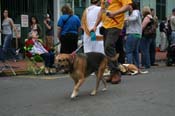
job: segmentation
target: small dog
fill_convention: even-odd
[[[92,52],[89,53],[81,54],[74,54],[76,55],[68,54],[61,54],[57,55],[55,59],[55,63],[57,70],[59,70],[63,69],[70,73],[70,75],[74,81],[75,83],[73,91],[71,95],[71,98],[76,98],[74,97],[78,96],[78,92],[80,87],[88,76],[92,73],[95,72],[96,78],[97,76],[96,82],[96,86],[91,93],[91,95],[96,95],[101,79],[104,85],[103,91],[107,90],[107,85],[105,80],[103,76],[104,71],[107,66],[107,61],[108,61],[104,54],[100,53]]]
[[[138,67],[133,64],[119,64],[119,68],[122,73],[124,74],[135,75],[140,73],[141,74],[145,74],[149,72],[147,71],[142,71],[138,68],[136,68]]]

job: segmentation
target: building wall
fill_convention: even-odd
[[[175,7],[175,0],[167,0],[166,5],[167,3],[166,15],[169,16],[171,15],[173,7],[174,9]]]

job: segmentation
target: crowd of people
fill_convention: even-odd
[[[70,6],[68,5],[64,5],[61,10],[63,15],[59,19],[57,24],[58,30],[54,30],[53,27],[54,26],[49,14],[46,15],[44,19],[44,23],[46,30],[45,35],[44,44],[40,44],[40,46],[37,51],[42,51],[42,53],[38,53],[44,58],[46,68],[45,73],[48,74],[49,72],[48,68],[51,68],[53,63],[53,55],[50,51],[54,46],[54,39],[53,37],[54,31],[58,31],[58,39],[61,44],[60,53],[71,53],[75,51],[78,47],[78,43],[79,33],[83,30],[83,35],[84,53],[93,52],[99,52],[104,54],[108,57],[109,61],[108,67],[110,71],[110,75],[107,81],[116,84],[120,83],[121,79],[121,75],[118,66],[119,63],[135,64],[139,69],[145,69],[155,66],[159,65],[155,63],[156,47],[156,42],[157,30],[159,25],[160,36],[160,51],[164,52],[169,44],[175,43],[175,9],[172,10],[172,16],[161,21],[160,26],[158,23],[158,18],[155,14],[155,10],[146,6],[140,11],[137,3],[130,0],[91,0],[91,5],[84,10],[81,20],[78,16],[74,14]],[[12,19],[8,15],[8,10],[4,10],[4,19],[2,22],[2,32],[4,36],[3,49],[6,50],[11,47],[12,33],[12,28],[14,29],[18,38],[19,38],[18,33]],[[30,26],[29,27],[30,38],[32,38],[34,43],[38,47],[35,40],[42,37],[42,30],[39,22],[36,16],[32,16],[29,22]],[[125,12],[129,11],[127,16],[125,16]],[[34,54],[34,48],[30,51]],[[141,60],[139,55],[141,52]],[[44,45],[47,49],[43,48]],[[47,60],[50,59],[50,61]]]

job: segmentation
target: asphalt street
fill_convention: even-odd
[[[6,77],[0,77],[0,116],[174,116],[175,114],[175,67],[170,67],[161,66],[157,67],[154,67],[148,70],[150,72],[147,74],[142,74],[134,76],[123,76],[121,84],[115,85],[108,84],[108,91],[105,92],[99,91],[96,96],[91,96],[89,95],[91,91],[95,86],[95,80],[94,76],[89,77],[81,88],[79,95],[76,99],[72,100],[71,101],[70,97],[73,87],[73,82],[68,75],[62,75],[46,76],[42,75],[36,76],[26,75],[28,76]],[[99,88],[102,89],[102,86]]]

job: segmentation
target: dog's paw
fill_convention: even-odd
[[[107,88],[103,88],[102,91],[107,91]]]
[[[90,95],[93,96],[95,96],[97,92],[95,91],[97,90],[93,90]]]
[[[73,99],[77,97],[78,96],[78,92],[73,92],[71,96],[71,99]]]

